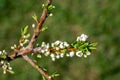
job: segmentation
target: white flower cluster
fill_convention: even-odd
[[[0,51],[0,56],[5,55],[8,53],[4,50],[2,51]]]
[[[50,5],[49,4],[48,9],[50,8],[50,10],[55,9],[55,6],[54,5]],[[44,4],[42,4],[42,8],[45,8],[47,6]],[[49,13],[49,16],[53,16],[53,13]]]
[[[67,53],[58,53],[60,54],[51,53],[50,56],[53,62],[54,60],[55,62],[55,59],[63,58],[64,56],[68,57],[72,57],[76,55],[78,57],[82,57],[83,55],[86,59],[87,57],[87,56],[91,54],[90,52],[86,52],[85,54],[81,51],[75,51],[77,52],[71,51]]]
[[[52,47],[58,51],[58,50],[63,49],[70,46],[69,45],[67,42],[63,42],[58,40],[57,41],[51,44],[51,48]]]
[[[85,58],[92,53],[88,52],[85,53],[85,54],[81,51],[74,51],[76,52],[72,51],[66,54],[67,57],[73,57],[75,54],[77,57],[81,57],[84,56]]]
[[[42,4],[43,9],[45,6],[45,4]],[[55,7],[53,4],[52,6],[53,10]]]
[[[87,35],[83,34],[81,34],[81,35],[77,37],[77,41],[86,41],[88,37]]]
[[[5,61],[1,61],[3,72],[5,75],[8,70],[8,72],[12,71],[12,67],[11,67],[9,62]]]
[[[1,60],[0,63],[2,66],[3,72],[5,75],[7,71],[11,71],[12,70],[12,66],[11,68],[10,63],[3,59],[7,58],[6,57],[7,52],[4,50],[2,51],[0,51],[0,56]]]
[[[11,49],[13,49],[13,50],[17,48],[16,44],[15,43],[12,47],[11,45]]]
[[[45,56],[48,56],[50,53],[50,49],[49,51],[50,46],[48,42],[47,44],[44,42],[42,42],[41,47],[40,53],[44,53]]]
[[[20,42],[20,46],[22,46],[22,47],[29,42],[28,35],[24,35],[23,38],[25,40],[21,41]]]
[[[25,47],[23,46],[29,42],[29,41],[27,37],[27,36],[24,35],[23,38],[25,39],[21,39],[19,43],[19,45],[23,48]],[[15,43],[12,47],[11,45],[11,49],[13,50],[17,48],[17,45]]]
[[[61,50],[65,49],[70,46],[69,45],[67,42],[63,42],[58,40],[58,41],[55,42],[50,45],[48,42],[47,44],[44,42],[43,41],[40,47],[41,47],[40,53],[42,53],[46,56],[50,55],[50,56],[54,62],[55,58],[57,58],[57,59],[61,57],[61,59],[64,55],[64,53],[61,53]]]
[[[50,48],[56,51],[56,52],[62,49],[69,47],[69,44],[67,42],[57,41],[55,42],[50,45],[49,44],[48,42],[47,44],[44,42],[42,42],[41,47],[40,53],[41,51],[41,53],[45,53],[50,51]]]
[[[48,42],[47,44],[44,42],[43,41],[40,47],[41,49],[40,48],[40,53],[44,54],[46,56],[50,55],[50,56],[53,62],[54,60],[55,62],[55,59],[63,58],[64,56],[71,57],[75,56],[76,54],[77,57],[81,57],[84,56],[85,58],[92,53],[88,51],[82,51],[78,50],[73,47],[71,47],[71,45],[67,42],[65,42],[57,40],[58,41],[54,41],[56,42],[49,44]],[[82,35],[77,37],[77,41],[87,41],[85,40],[89,37],[87,35],[83,34]]]
[[[66,53],[64,53],[60,51],[63,50],[69,47],[70,46],[67,42],[63,42],[58,40],[57,41],[51,44],[51,46],[54,51],[55,52],[51,54],[50,56],[54,62],[55,60],[56,59],[63,58],[65,54]]]

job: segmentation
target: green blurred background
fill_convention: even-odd
[[[54,17],[49,17],[45,23],[49,28],[48,29],[48,30],[42,33],[41,34],[38,42],[41,43],[42,41],[49,42],[53,42],[57,40],[59,40],[71,42],[75,40],[77,36],[78,36],[83,33],[84,33],[90,36],[89,40],[93,42],[98,42],[97,50],[94,50],[92,55],[85,59],[86,58],[80,58],[76,57],[72,58],[67,58],[56,60],[54,63],[50,58],[44,57],[41,59],[37,59],[38,60],[38,64],[47,69],[49,74],[56,72],[60,74],[61,75],[54,80],[120,80],[120,49],[119,51],[120,45],[120,12],[120,0],[61,0],[53,0],[53,4],[57,7],[56,8],[53,12]],[[18,42],[18,41],[20,37],[21,28],[22,28],[27,25],[31,26],[34,21],[31,17],[35,12],[39,17],[41,15],[41,11],[42,11],[41,7],[42,3],[46,0],[0,0],[0,50],[6,49],[9,53],[11,51],[10,46]],[[41,76],[37,70],[32,67],[26,61],[21,58],[22,59],[17,59],[11,62],[12,67],[15,72],[15,74],[9,74],[9,73],[5,75],[3,74],[1,68],[0,71],[0,80],[42,80]],[[36,57],[34,56],[31,58],[36,59]],[[31,34],[32,32],[32,28],[30,28]]]

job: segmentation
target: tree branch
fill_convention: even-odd
[[[42,68],[43,67],[41,67],[36,64],[35,63],[35,62],[26,55],[27,56],[23,56],[24,59],[29,63],[43,75],[41,76],[43,76],[49,80],[53,80],[53,78],[46,73]]]
[[[28,62],[35,68],[46,78],[49,80],[53,80],[51,76],[50,76],[40,67],[35,64],[27,55],[32,52],[36,52],[37,50],[36,51],[37,48],[34,49],[33,47],[36,41],[37,40],[40,33],[40,31],[42,27],[42,26],[44,23],[47,17],[48,11],[45,7],[45,9],[43,11],[39,21],[35,30],[34,31],[33,35],[27,47],[17,50],[16,50],[12,52],[8,55],[7,56],[6,60],[9,62],[17,58],[22,57]],[[46,0],[46,4],[49,5],[51,4],[52,0]],[[1,62],[0,64],[0,68],[2,66]]]
[[[10,61],[16,58],[17,57],[24,55],[26,55],[30,53],[34,50],[33,45],[34,47],[34,44],[38,38],[38,37],[40,33],[40,31],[44,22],[45,22],[48,12],[49,11],[45,8],[42,13],[42,15],[36,28],[34,31],[33,35],[28,45],[28,46],[23,49],[22,49],[15,51],[14,51],[9,54],[7,59]],[[51,4],[52,0],[47,0],[46,2],[49,6]]]
[[[48,10],[45,8],[43,11],[42,15],[36,28],[34,32],[33,37],[32,37],[30,42],[28,46],[28,47],[33,48],[34,44],[36,41],[40,33],[40,31],[44,22],[45,21],[47,16]],[[52,1],[53,0],[47,0],[47,4],[50,5]]]

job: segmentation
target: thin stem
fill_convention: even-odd
[[[35,63],[35,62],[26,55],[27,56],[23,56],[24,59],[29,63],[43,75],[41,76],[43,76],[49,80],[53,80],[53,78],[46,73],[42,68],[43,67],[41,67],[36,64]]]
[[[34,32],[33,37],[32,37],[30,42],[28,46],[28,47],[32,48],[34,45],[34,44],[36,41],[40,33],[41,27],[42,29],[42,26],[46,19],[47,18],[48,10],[45,8],[42,13],[41,17],[37,26]],[[47,0],[46,2],[49,6],[51,4],[52,0]]]

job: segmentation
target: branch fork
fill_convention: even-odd
[[[35,48],[33,47],[39,36],[42,28],[42,26],[44,23],[47,17],[48,11],[49,13],[48,9],[44,8],[41,16],[36,28],[35,29],[32,37],[27,47],[26,47],[22,49],[21,50],[20,46],[18,50],[15,50],[8,55],[7,54],[6,60],[9,62],[17,58],[22,57],[35,68],[39,71],[41,75],[45,77],[45,78],[49,80],[53,80],[53,78],[45,72],[42,68],[43,67],[38,66],[34,61],[27,56],[29,54],[33,52],[37,52],[39,48]],[[49,5],[51,4],[52,0],[46,0],[46,4]],[[2,66],[1,62],[0,64],[0,68]]]

